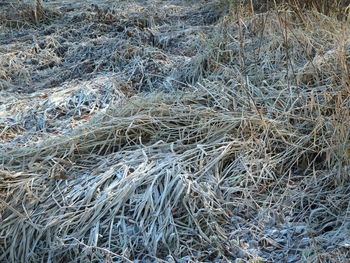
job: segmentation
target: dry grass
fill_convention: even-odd
[[[26,1],[16,0],[9,0],[1,3],[0,4],[1,9],[0,14],[0,26],[2,26],[19,29],[20,28],[27,27],[31,25],[38,25],[41,23],[49,23],[51,20],[60,15],[60,13],[43,7],[41,0]]]
[[[266,11],[272,8],[279,8],[283,5],[286,5],[301,16],[304,10],[314,10],[318,12],[322,13],[326,15],[336,16],[340,19],[347,19],[349,16],[349,10],[350,2],[347,0],[330,0],[332,1],[324,0],[242,0],[244,1],[236,0],[225,0],[235,6],[242,4],[250,7],[251,10],[260,11]]]
[[[9,262],[324,262],[347,262],[349,258],[350,214],[349,206],[350,184],[350,78],[350,29],[347,23],[314,11],[283,9],[256,14],[239,12],[224,16],[223,10],[212,4],[192,5],[180,1],[172,4],[153,2],[144,7],[141,3],[119,3],[112,7],[94,6],[90,10],[74,13],[75,25],[64,14],[62,28],[71,27],[72,31],[65,35],[54,32],[37,56],[28,49],[14,53],[17,47],[12,43],[3,44],[3,89],[0,93],[0,138],[3,143],[0,147],[0,261]],[[15,67],[27,70],[27,80],[40,77],[50,79],[46,68],[36,71],[22,61],[20,53],[43,62],[60,56],[61,65],[52,68],[51,72],[68,72],[82,64],[80,70],[49,86],[19,82]],[[80,31],[87,39],[92,33],[100,36],[95,39],[76,40],[71,36],[81,23],[89,26]],[[59,56],[53,50],[64,45],[68,49]],[[24,42],[28,47],[48,36]],[[214,12],[216,19],[208,19],[208,12]],[[123,26],[119,33],[115,33],[116,25]],[[21,86],[26,94],[15,91]],[[86,70],[86,58],[92,70]]]

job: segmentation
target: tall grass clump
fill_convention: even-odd
[[[239,8],[246,7],[253,11],[264,12],[271,9],[275,9],[280,7],[286,4],[290,8],[299,13],[303,10],[313,10],[322,13],[326,15],[335,16],[341,19],[349,19],[349,10],[350,2],[346,0],[334,0],[330,1],[324,0],[242,0],[244,1],[236,0],[225,0],[231,5],[231,9],[235,9]]]
[[[273,8],[258,12],[252,0],[242,7],[232,0],[236,12],[219,12],[215,19],[207,19],[215,5],[204,2],[193,10],[166,4],[165,10],[152,5],[152,14],[158,15],[150,21],[144,7],[136,5],[132,16],[123,10],[98,9],[99,14],[106,12],[108,20],[94,19],[93,12],[78,18],[88,25],[83,37],[73,43],[64,55],[74,54],[74,64],[81,57],[90,65],[97,63],[105,71],[112,68],[119,82],[110,87],[120,98],[102,109],[98,107],[107,95],[104,85],[113,78],[106,76],[90,87],[97,92],[79,92],[71,87],[77,80],[60,90],[52,89],[53,94],[37,91],[17,102],[7,102],[2,109],[15,115],[17,124],[10,126],[11,117],[2,121],[0,159],[0,262],[320,262],[349,262],[350,133],[350,29],[346,22],[327,13],[326,7],[312,2],[273,1]],[[180,76],[181,88],[164,90],[153,88],[176,82],[158,80]],[[45,128],[32,131],[21,125],[21,114],[28,128],[31,119]],[[147,83],[151,88],[146,94],[129,90],[140,83]],[[160,71],[168,65],[180,71]],[[97,37],[78,46],[82,40],[91,36]],[[30,118],[34,108],[41,115]],[[100,45],[100,41],[110,41],[113,45]],[[113,60],[122,65],[120,72]],[[133,45],[121,45],[131,39]],[[108,38],[96,38],[106,33]],[[124,27],[115,30],[122,22]],[[179,26],[179,17],[184,21]],[[25,100],[30,107],[24,107]]]

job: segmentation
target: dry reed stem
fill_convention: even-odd
[[[0,136],[3,143],[0,149],[0,261],[105,262],[217,262],[265,260],[269,262],[345,262],[349,256],[350,116],[348,71],[349,65],[349,28],[340,21],[313,11],[302,10],[302,17],[295,11],[288,9],[257,14],[242,13],[207,22],[208,7],[194,8],[184,14],[186,6],[149,5],[149,9],[135,4],[128,15],[122,3],[111,8],[96,7],[85,14],[86,21],[96,20],[107,36],[112,37],[107,25],[123,24],[126,28],[119,36],[129,36],[128,40],[102,39],[85,42],[90,48],[96,47],[91,71],[84,71],[75,76],[70,75],[65,85],[39,89],[25,95],[13,95],[9,89],[20,77],[13,75],[3,81],[12,83],[3,90],[9,97],[1,97]],[[87,50],[80,44],[65,51],[63,70],[69,70]],[[9,52],[4,62],[6,73],[22,67],[18,55]],[[45,41],[49,52],[63,44],[55,41],[56,35]],[[111,60],[105,49],[114,51],[121,60]],[[148,86],[149,93],[137,93],[140,83]],[[143,17],[152,11],[160,12],[149,20]],[[48,53],[49,61],[58,54]],[[28,66],[28,79],[34,74]],[[168,16],[164,15],[167,9],[174,11]],[[40,62],[47,58],[39,52]],[[179,17],[183,19],[183,24],[176,24]],[[189,44],[187,50],[181,50],[185,43]],[[73,80],[77,76],[83,76],[83,80]],[[24,56],[35,56],[29,51]],[[11,52],[16,48],[9,43]]]

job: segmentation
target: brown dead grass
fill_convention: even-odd
[[[114,6],[94,7],[84,13],[74,14],[74,19],[93,26],[96,34],[106,33],[96,40],[87,40],[82,44],[50,41],[41,49],[48,54],[56,47],[49,43],[67,44],[68,50],[61,57],[63,66],[52,70],[56,72],[73,70],[73,63],[81,63],[89,48],[94,51],[89,61],[92,71],[84,71],[86,64],[80,68],[79,74],[67,77],[65,84],[58,82],[52,86],[33,85],[33,91],[25,94],[15,93],[13,88],[20,86],[14,67],[25,68],[18,54],[5,53],[6,59],[1,60],[5,77],[0,119],[0,137],[3,143],[0,149],[0,262],[38,262],[44,260],[55,262],[332,262],[348,262],[349,252],[350,140],[349,25],[332,17],[314,11],[283,9],[257,14],[233,14],[208,21],[208,12],[216,5],[190,6],[182,2],[165,4],[118,3]],[[123,31],[112,39],[116,27],[121,25]],[[28,80],[37,74],[28,66]],[[13,43],[7,43],[12,53],[16,49]],[[46,59],[38,53],[40,64]]]

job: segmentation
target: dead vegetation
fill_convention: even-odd
[[[1,13],[0,16],[0,25],[8,27],[17,29],[34,25],[38,25],[44,23],[48,23],[60,15],[60,13],[47,8],[43,7],[41,0],[24,1],[18,0],[8,0],[0,2]]]
[[[17,29],[3,22],[0,34],[0,162],[0,262],[312,262],[349,262],[350,212],[349,207],[350,185],[350,78],[350,28],[348,22],[312,9],[292,9],[287,6],[258,12],[246,8],[231,10],[218,3],[179,1],[98,2],[85,7],[81,2],[59,2],[47,3],[47,8],[61,14],[48,24],[37,24]]]

